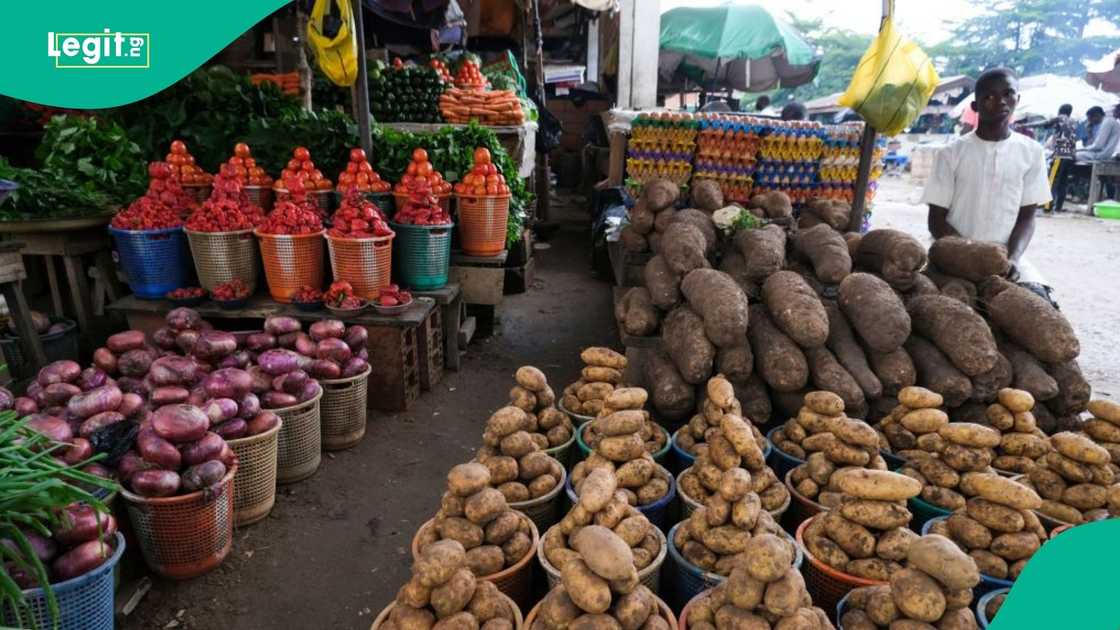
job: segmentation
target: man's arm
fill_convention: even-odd
[[[959,234],[949,223],[947,219],[948,209],[934,204],[930,204],[927,222],[929,231],[934,238],[937,239],[947,236],[958,236]]]
[[[1028,205],[1020,208],[1016,223],[1008,240],[1008,256],[1011,263],[1011,268],[1008,275],[1011,280],[1016,280],[1018,276],[1018,261],[1025,252],[1034,234],[1037,205]]]

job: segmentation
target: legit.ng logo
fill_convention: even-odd
[[[142,69],[149,68],[151,60],[150,33],[113,32],[106,28],[101,33],[62,33],[48,32],[48,56],[52,58],[56,68]]]

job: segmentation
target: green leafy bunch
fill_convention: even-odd
[[[37,150],[37,157],[42,165],[42,170],[54,177],[72,176],[85,190],[102,192],[120,206],[145,192],[147,185],[147,161],[141,148],[129,138],[124,129],[111,120],[93,116],[58,115],[53,117],[44,130],[44,138]]]

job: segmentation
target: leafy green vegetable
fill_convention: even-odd
[[[348,114],[335,110],[312,112],[297,110],[274,117],[256,117],[251,120],[245,140],[249,144],[256,159],[271,175],[277,176],[291,158],[293,149],[298,146],[307,147],[312,160],[325,177],[333,181],[346,166],[351,148],[360,146],[357,124]]]
[[[102,191],[85,187],[68,173],[50,173],[39,170],[13,167],[4,158],[0,156],[0,178],[17,182],[19,186],[0,207],[0,221],[17,221],[56,218],[69,218],[109,212],[114,206],[113,201]]]
[[[130,140],[124,129],[112,121],[95,117],[55,115],[46,126],[43,140],[37,150],[37,156],[45,171],[56,177],[70,176],[88,191],[101,191],[115,202],[122,205],[145,192],[147,185],[147,161],[139,146]]]

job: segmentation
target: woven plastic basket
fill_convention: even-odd
[[[664,532],[671,526],[669,512],[677,493],[676,480],[668,470],[659,464],[656,468],[657,474],[667,481],[669,485],[669,489],[665,496],[652,503],[637,506],[638,510],[652,523]],[[578,497],[572,484],[571,476],[569,474],[564,485],[566,495],[573,506],[578,502]]]
[[[671,628],[677,628],[677,620],[670,607],[659,596],[657,599],[659,614],[664,618]],[[541,602],[538,602],[531,610],[525,619],[524,630],[530,630],[533,626],[539,613]]]
[[[792,470],[785,475],[784,482],[791,498],[790,507],[787,514],[786,524],[788,528],[795,529],[803,522],[816,514],[826,510],[824,506],[817,502],[807,498],[796,491],[791,481]]]
[[[512,612],[514,618],[513,625],[513,630],[529,629],[524,623],[521,611],[516,603],[502,592],[501,596],[509,607]],[[395,601],[381,610],[370,627],[370,630],[378,630],[387,618],[395,605]]]
[[[439,225],[433,226],[390,223],[397,236],[397,268],[402,284],[416,290],[431,290],[445,286],[448,281],[450,256],[453,225]]]
[[[184,184],[181,187],[185,192],[189,194],[194,201],[201,204],[203,202],[210,196],[212,189],[212,184]]]
[[[819,516],[814,516],[801,524],[796,531],[796,540],[799,548],[803,551],[805,558],[805,563],[802,568],[807,588],[814,604],[827,611],[834,610],[839,602],[847,593],[856,588],[863,586],[883,585],[888,583],[863,578],[844,573],[829,566],[814,557],[804,545],[803,532],[811,521]]]
[[[510,196],[490,197],[458,196],[458,211],[460,231],[460,243],[465,253],[476,256],[495,256],[501,253],[505,248]]]
[[[680,487],[680,479],[688,469],[684,469],[676,478],[676,484],[681,502],[681,512],[682,520],[688,518],[697,509],[702,506],[702,503],[687,495]],[[790,493],[785,502],[780,506],[772,510],[768,510],[775,520],[780,520],[791,504],[792,493]]]
[[[1010,592],[1010,588],[1001,588],[990,591],[979,598],[976,604],[975,612],[979,625],[982,630],[986,630],[989,626],[994,618],[989,618],[987,614],[987,607],[991,600],[1001,594],[1005,595]]]
[[[120,230],[110,226],[109,230],[114,238],[121,266],[128,279],[129,287],[139,299],[162,299],[167,292],[186,285],[190,263],[187,259],[189,252],[186,238],[181,227],[153,230]]]
[[[366,431],[368,377],[372,367],[368,366],[361,374],[341,379],[319,381],[323,390],[320,411],[322,438],[322,449],[335,450],[349,448],[360,442]]]
[[[255,233],[259,240],[261,255],[271,296],[278,302],[289,303],[293,295],[302,287],[306,285],[319,289],[324,285],[323,243],[322,232],[304,235],[268,235],[256,230]]]
[[[770,430],[765,436],[768,442],[772,447],[770,457],[767,458],[767,462],[781,480],[787,473],[794,468],[805,461],[786,453],[774,444],[773,433],[782,427],[778,426]]]
[[[980,581],[973,589],[974,599],[980,598],[986,594],[995,590],[1002,589],[1010,589],[1014,581],[1005,579],[998,578],[981,573],[980,576]],[[921,535],[927,535],[930,531],[934,523],[946,520],[949,516],[937,516],[926,521],[922,526],[920,530]]]
[[[336,281],[343,280],[348,281],[353,287],[355,295],[364,299],[373,299],[377,297],[381,289],[389,285],[391,281],[392,251],[393,235],[381,237],[361,238],[349,238],[327,237],[333,274]]]
[[[80,576],[50,585],[58,605],[59,615],[57,619],[51,613],[47,594],[43,588],[26,589],[22,592],[27,605],[20,612],[18,619],[7,603],[0,606],[0,619],[5,627],[14,627],[52,629],[57,620],[59,630],[114,630],[114,571],[126,547],[124,535],[117,532],[113,542],[114,553],[98,567]]]
[[[220,284],[236,279],[243,280],[251,294],[256,292],[260,265],[257,243],[252,230],[213,233],[184,230],[187,236],[201,287],[211,292]]]
[[[259,186],[244,186],[243,190],[247,195],[251,203],[262,208],[266,213],[271,210],[273,203],[273,193],[271,187]]]
[[[665,535],[660,529],[654,528],[654,532],[660,543],[660,551],[650,564],[638,572],[639,580],[655,594],[659,594],[660,584],[661,568],[667,555],[667,541]],[[544,536],[537,548],[538,560],[545,572],[549,589],[553,588],[561,583],[561,575],[559,570],[551,564],[545,555],[543,547]]]
[[[238,472],[234,479],[234,513],[235,525],[239,527],[255,523],[267,517],[275,503],[277,471],[278,440],[283,420],[281,424],[262,434],[227,441],[238,458]]]
[[[232,547],[234,519],[233,508],[233,481],[238,469],[236,463],[217,485],[185,495],[160,498],[145,498],[122,489],[121,493],[125,499],[130,521],[147,565],[155,573],[171,579],[187,579],[207,573],[222,563]]]
[[[568,474],[566,468],[562,473],[562,477],[553,489],[540,497],[526,501],[509,503],[510,508],[521,512],[528,516],[534,523],[539,531],[545,530],[559,521],[559,517],[562,490]]]
[[[323,392],[311,400],[286,408],[272,410],[283,420],[278,440],[277,482],[282,484],[298,482],[313,475],[319,467],[321,460],[321,437],[320,404]]]
[[[529,517],[522,515],[529,523],[531,531],[531,547],[524,557],[513,565],[497,573],[485,576],[480,576],[480,579],[492,582],[498,587],[501,592],[508,596],[521,607],[527,607],[532,600],[533,588],[533,565],[531,561],[539,544],[539,530]],[[419,543],[422,534],[429,528],[434,527],[434,519],[430,519],[419,528],[411,543],[411,549],[413,560],[418,559],[420,554]]]

